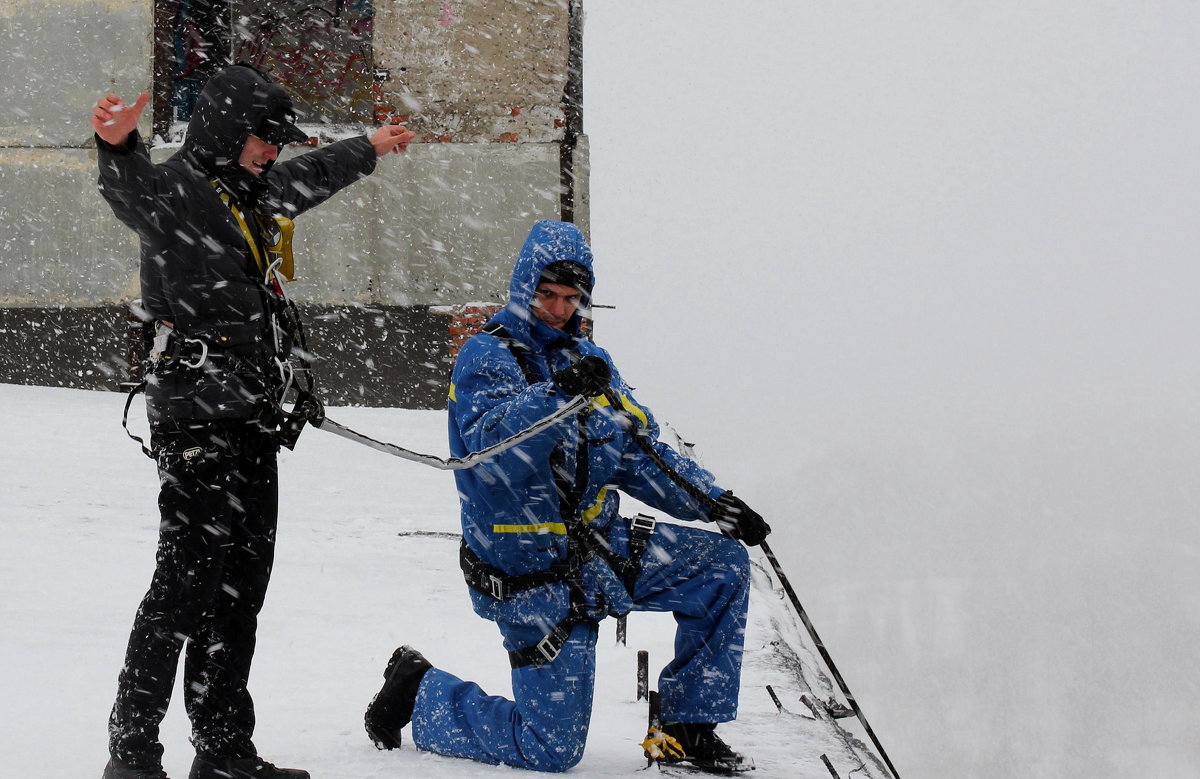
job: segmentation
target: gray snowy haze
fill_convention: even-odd
[[[795,2],[780,0],[741,3],[604,1],[587,3],[585,123],[592,145],[592,205],[599,299],[618,308],[599,312],[597,331],[648,404],[698,444],[707,464],[776,525],[774,542],[822,636],[902,775],[926,777],[1192,777],[1200,766],[1200,661],[1200,398],[1198,388],[1200,197],[1200,6],[1190,2]]]

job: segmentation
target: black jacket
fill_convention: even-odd
[[[245,142],[286,92],[250,67],[232,66],[210,79],[198,101],[182,148],[162,164],[154,165],[142,140],[134,132],[124,147],[114,147],[97,138],[100,191],[118,218],[141,237],[140,283],[143,308],[151,319],[172,322],[179,332],[208,342],[214,356],[199,370],[167,365],[148,378],[147,401],[151,422],[167,417],[197,419],[252,417],[261,411],[267,387],[249,366],[276,373],[270,317],[274,302],[257,268],[246,239],[227,206],[221,201],[218,188],[232,195],[243,211],[296,217],[374,170],[377,156],[366,136],[351,138],[270,166],[259,178],[238,167],[237,159]],[[239,355],[229,360],[224,350]]]

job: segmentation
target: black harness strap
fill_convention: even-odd
[[[587,615],[586,594],[583,585],[582,566],[604,547],[594,542],[595,534],[589,531],[581,520],[582,499],[588,476],[588,461],[586,425],[590,409],[586,407],[577,414],[577,441],[573,474],[568,467],[565,442],[556,447],[551,454],[550,462],[559,502],[559,511],[567,531],[568,554],[567,571],[563,579],[568,587],[569,601],[568,613],[538,644],[509,652],[510,665],[513,669],[531,665],[539,667],[556,659],[576,625],[595,625],[599,622]]]
[[[624,576],[626,588],[632,598],[636,580],[641,570],[641,560],[647,548],[657,522],[652,516],[638,513],[631,521],[629,537],[629,556],[626,562]]]
[[[579,616],[569,616],[553,627],[549,633],[539,642],[531,646],[509,652],[510,667],[515,669],[530,665],[534,665],[539,668],[556,660],[569,638],[571,632],[576,626],[584,624],[597,624],[595,620]]]
[[[274,435],[281,445],[293,449],[303,427],[308,420],[308,413],[299,409],[316,399],[316,391],[307,360],[302,361],[306,383],[305,387],[294,386],[297,398],[294,411],[283,409],[284,398],[275,399],[272,387],[278,379],[244,352],[244,335],[254,327],[243,325],[225,328],[202,328],[198,331],[185,330],[177,323],[166,336],[166,340],[156,357],[145,362],[145,370],[151,374],[162,365],[174,368],[200,370],[208,361],[223,361],[227,369],[240,375],[252,377],[262,384],[264,397],[269,407],[261,413],[262,422]],[[154,455],[143,439],[130,431],[128,424],[129,411],[135,397],[146,390],[148,380],[144,378],[128,392],[121,422],[128,436],[139,444],[146,455],[154,460]],[[294,315],[295,333],[303,351],[307,351],[303,331],[299,324],[299,317]],[[289,299],[286,305],[294,307]]]
[[[144,454],[151,459],[155,459],[154,454],[141,437],[134,434],[129,428],[128,423],[128,419],[130,408],[135,397],[139,394],[144,391],[147,385],[147,380],[142,379],[138,384],[131,388],[128,394],[124,408],[122,420],[122,425],[125,431],[130,438],[139,444]]]
[[[310,416],[323,417],[323,410],[309,358],[309,353],[301,317],[295,304],[284,292],[281,283],[271,270],[276,267],[272,260],[271,246],[265,239],[261,222],[275,218],[260,211],[256,203],[251,203],[248,209],[239,202],[234,192],[218,178],[209,182],[217,189],[246,240],[253,261],[247,268],[247,273],[256,280],[264,307],[268,313],[274,339],[283,334],[276,359],[288,363],[293,356],[297,357],[305,386],[293,386],[297,396],[291,412],[284,408],[285,397],[272,398],[269,391],[266,396],[272,401],[267,425],[277,430],[275,434],[279,443],[292,450]],[[285,385],[282,394],[289,388]]]
[[[509,575],[491,565],[477,556],[464,541],[460,546],[460,567],[469,586],[476,590],[500,601],[506,600],[520,592],[563,580],[570,575],[570,565],[563,563],[557,564],[543,570],[521,575]]]
[[[497,324],[480,331],[486,334],[492,335],[500,340],[513,355],[519,366],[528,384],[531,385],[547,379],[538,376],[530,363],[530,350],[523,344],[517,341],[502,325]]]
[[[681,475],[669,464],[661,456],[650,442],[643,428],[639,426],[636,419],[624,409],[618,396],[610,389],[605,389],[604,396],[608,399],[611,406],[625,419],[635,443],[664,474],[690,497],[711,510],[717,506],[716,501]]]

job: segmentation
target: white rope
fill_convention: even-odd
[[[566,405],[534,423],[529,427],[499,442],[476,452],[472,452],[460,458],[442,458],[435,455],[416,452],[394,444],[376,440],[355,431],[327,418],[311,423],[316,427],[385,453],[442,470],[461,470],[470,468],[505,451],[550,427],[590,403],[592,399],[582,396],[578,396]]]

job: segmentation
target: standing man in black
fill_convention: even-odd
[[[147,94],[128,105],[112,93],[98,100],[90,120],[96,134],[101,193],[119,219],[141,238],[141,303],[158,330],[145,388],[153,454],[159,470],[161,522],[155,573],[135,618],[109,724],[111,758],[103,779],[165,779],[158,728],[169,704],[180,652],[186,647],[183,690],[196,753],[189,779],[307,779],[307,771],[277,768],[259,757],[251,739],[255,723],[253,703],[247,688],[257,624],[272,568],[278,505],[277,469],[282,397],[292,379],[290,359],[296,323],[279,286],[290,259],[290,220],[374,171],[377,157],[404,150],[414,134],[401,126],[384,126],[368,136],[347,139],[283,162],[276,162],[280,146],[308,138],[295,124],[292,102],[284,89],[252,67],[236,65],[217,73],[206,85],[196,105],[181,149],[164,163],[153,164],[136,128]]]

